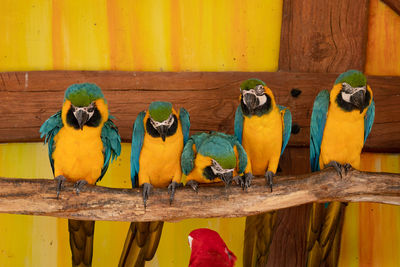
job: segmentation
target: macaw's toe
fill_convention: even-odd
[[[144,183],[143,186],[143,200],[144,206],[146,209],[147,205],[147,201],[152,187],[152,185],[148,183]]]
[[[271,171],[267,171],[265,174],[266,184],[267,188],[269,186],[272,193],[273,181],[273,177],[275,174]]]
[[[247,191],[247,190],[251,185],[252,180],[254,177],[251,172],[249,172],[244,174],[244,182],[242,188]]]
[[[75,191],[78,196],[79,194],[85,185],[86,185],[89,183],[85,180],[78,180],[74,185]]]
[[[57,182],[56,193],[57,191],[57,196],[56,196],[58,200],[61,190],[64,189],[64,183],[66,180],[66,178],[62,175],[60,175],[54,178]]]
[[[343,165],[343,167],[345,171],[345,175],[347,175],[347,174],[352,168],[351,164],[347,163]]]
[[[233,176],[233,181],[238,185],[244,189],[244,176],[239,175],[234,177]]]
[[[197,193],[198,193],[198,188],[199,184],[198,182],[194,180],[191,180],[189,181],[185,184],[191,186],[193,190]]]
[[[341,179],[342,177],[342,165],[339,163],[335,161],[330,161],[329,163],[325,165],[325,169],[327,167],[333,167],[336,171],[340,177]]]
[[[173,183],[172,181],[168,187],[168,192],[170,195],[170,205],[172,204],[174,197],[176,188],[177,188],[181,185],[178,183],[173,181]]]

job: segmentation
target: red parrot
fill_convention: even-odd
[[[223,240],[216,231],[211,230],[206,228],[201,228],[192,231],[188,237],[189,245],[191,249],[191,256],[189,264],[189,267],[233,267],[237,258],[228,248]]]

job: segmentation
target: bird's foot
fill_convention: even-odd
[[[347,174],[352,168],[351,164],[347,163],[343,165],[343,167],[345,171],[345,175],[347,175]]]
[[[148,183],[144,183],[143,186],[143,201],[145,209],[147,206],[147,201],[150,194],[151,188],[153,187],[152,185]]]
[[[273,182],[273,177],[275,174],[271,171],[266,171],[265,175],[264,176],[266,180],[266,186],[269,187],[270,187],[270,191],[272,192]]]
[[[351,165],[347,163],[342,165],[336,161],[330,161],[329,163],[324,166],[327,167],[333,167],[336,171],[342,180],[342,168],[344,169],[345,173],[346,176],[347,174],[347,173],[352,167]]]
[[[243,181],[242,189],[246,191],[247,191],[247,190],[251,185],[252,180],[254,177],[251,172],[247,172],[249,173],[245,173],[243,177],[244,183]]]
[[[233,181],[238,185],[243,188],[244,181],[244,177],[240,175],[233,177]]]
[[[64,188],[64,183],[66,180],[66,178],[62,175],[60,175],[56,177],[53,179],[57,181],[56,193],[57,191],[57,196],[56,196],[58,200],[61,190],[65,189]]]
[[[170,183],[168,187],[168,192],[170,195],[170,205],[172,204],[174,197],[176,188],[180,187],[181,184],[178,183],[174,181]]]
[[[79,194],[85,185],[86,185],[89,183],[85,180],[78,180],[74,185],[75,191],[78,196]]]
[[[198,193],[198,188],[199,184],[198,182],[194,180],[191,180],[189,181],[185,184],[191,186],[193,190],[197,193]]]

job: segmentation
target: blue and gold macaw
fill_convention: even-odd
[[[176,188],[179,186],[182,176],[180,159],[184,145],[189,137],[190,122],[189,113],[182,107],[178,113],[174,110],[171,103],[158,101],[151,103],[147,112],[143,111],[137,117],[133,127],[131,159],[131,178],[133,187],[143,186],[143,200],[146,207],[150,191],[152,187],[167,187],[170,194],[170,203],[172,203]],[[162,231],[163,221],[158,222],[132,222],[129,229],[120,260],[119,266],[144,266],[145,262],[151,260],[156,252]]]
[[[247,155],[245,151],[238,141],[235,136],[225,134],[218,132],[213,132],[209,133],[201,133],[193,135],[186,144],[182,153],[181,162],[183,174],[187,175],[186,180],[186,184],[191,186],[197,193],[199,183],[213,183],[223,181],[227,187],[230,185],[235,177],[242,174],[246,177],[252,177],[249,164],[248,165]]]
[[[313,172],[332,165],[342,177],[342,167],[346,172],[351,166],[359,170],[361,150],[371,130],[375,114],[375,107],[372,90],[367,83],[366,77],[360,71],[350,70],[338,76],[330,93],[326,90],[320,92],[314,102],[310,128],[310,158],[311,168]],[[314,203],[312,208],[307,237],[307,266],[337,266],[340,249],[341,228],[345,204],[337,202],[322,204]]]
[[[267,185],[272,189],[273,181],[273,177],[276,173],[280,158],[290,138],[292,123],[292,118],[289,109],[276,104],[274,96],[272,92],[263,81],[256,79],[248,79],[240,85],[240,104],[236,111],[235,120],[235,135],[241,143],[246,151],[251,162],[251,170],[254,175],[263,175],[266,179]],[[266,265],[270,244],[272,240],[276,217],[276,211],[266,213],[247,217],[246,219],[244,249],[243,254],[244,257],[243,262],[244,266],[262,266]],[[242,184],[243,189],[249,187],[251,182],[247,179],[243,179]]]
[[[85,184],[94,184],[102,179],[108,168],[110,161],[119,156],[121,151],[120,138],[117,128],[110,119],[107,103],[101,90],[97,85],[88,83],[70,85],[66,91],[62,110],[49,118],[40,128],[41,137],[46,136],[45,140],[48,144],[48,153],[50,162],[57,184],[57,199],[65,181],[75,182],[76,194],[80,191]],[[94,221],[68,220],[73,266],[91,266],[93,250]]]

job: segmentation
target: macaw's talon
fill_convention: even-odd
[[[327,167],[333,167],[336,171],[342,180],[342,165],[339,163],[335,161],[331,161],[326,165],[324,166]]]
[[[343,165],[343,167],[345,171],[345,175],[347,175],[347,174],[352,168],[351,164],[347,163]]]
[[[272,171],[268,171],[265,173],[266,185],[268,187],[270,187],[270,191],[272,192],[273,183],[273,179],[274,173]]]
[[[243,190],[247,191],[247,190],[251,185],[252,180],[254,177],[251,172],[247,172],[249,173],[245,173],[244,176]]]
[[[85,185],[86,185],[89,183],[85,180],[81,180],[77,181],[74,185],[75,191],[78,196],[79,194]]]
[[[193,190],[197,193],[198,193],[198,188],[199,184],[198,182],[194,180],[191,180],[189,181],[185,184],[191,186]]]
[[[150,194],[150,193],[152,186],[152,185],[148,183],[144,183],[143,186],[143,201],[145,209],[147,206],[147,201]]]
[[[173,181],[173,182],[170,183],[168,187],[168,192],[170,195],[170,197],[169,202],[170,200],[170,205],[172,204],[174,197],[176,188],[180,187],[181,184],[178,183]]]
[[[60,175],[54,178],[57,182],[56,193],[57,191],[57,199],[59,199],[60,191],[64,189],[64,183],[66,180],[66,178],[62,175]]]
[[[233,181],[238,185],[244,189],[244,181],[242,176],[238,175],[238,176],[233,177]]]

